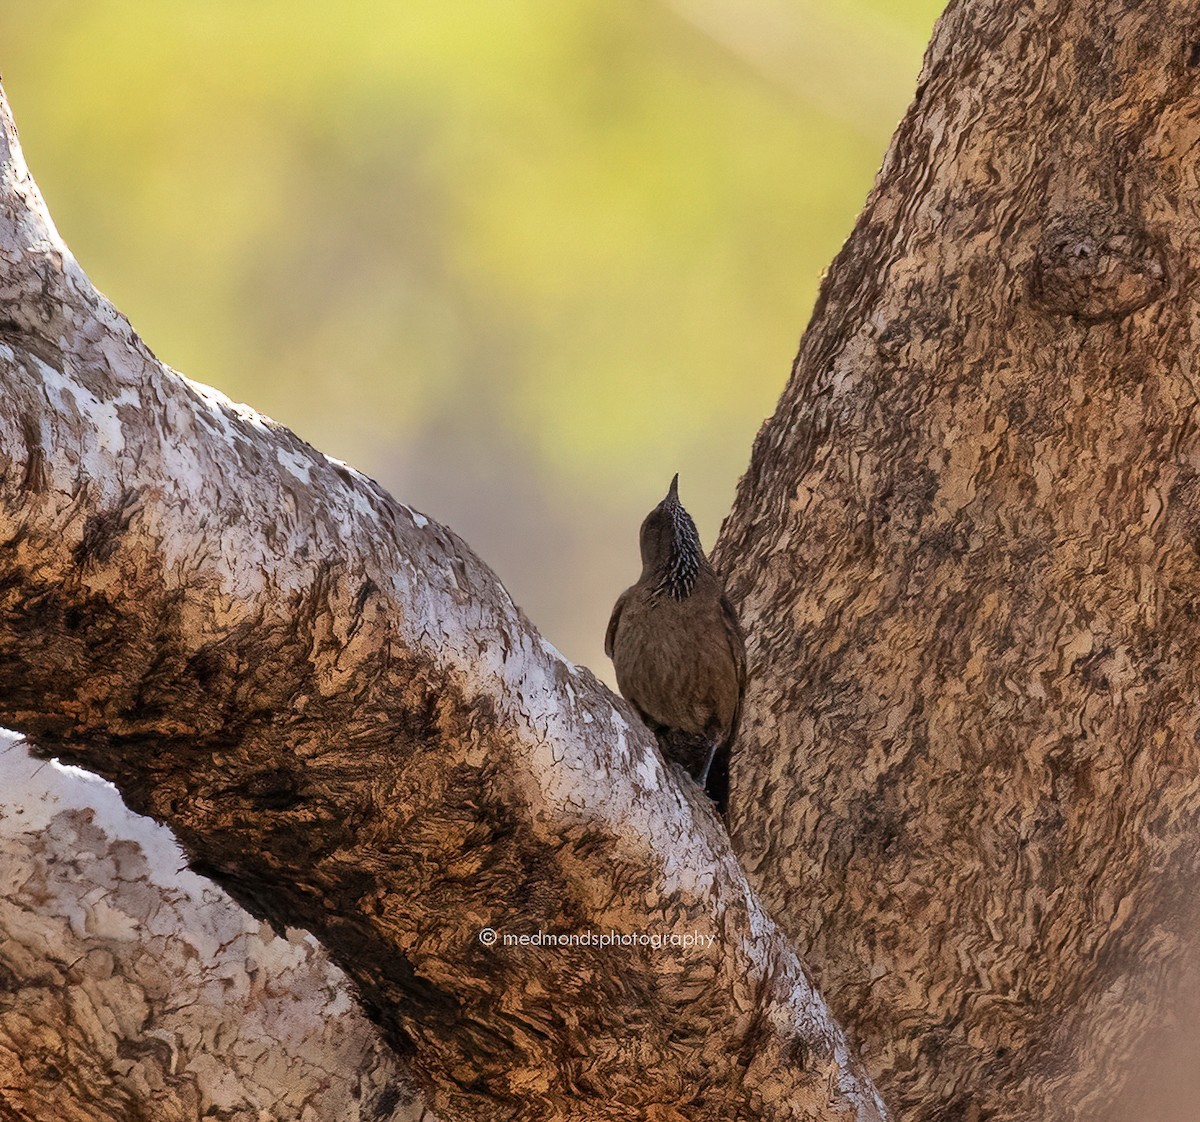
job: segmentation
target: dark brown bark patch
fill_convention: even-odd
[[[1033,302],[1045,311],[1090,322],[1122,318],[1162,297],[1168,286],[1167,270],[1162,252],[1154,240],[1136,224],[1120,216],[1094,212],[1068,216],[1049,225],[1037,248],[1030,290]]]
[[[133,514],[135,494],[128,490],[123,493],[119,502],[110,508],[90,515],[85,522],[81,541],[74,547],[73,556],[76,564],[82,566],[90,561],[103,562],[109,559],[118,546],[122,536],[128,528]]]

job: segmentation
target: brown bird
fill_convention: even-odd
[[[614,665],[620,691],[656,735],[664,758],[678,762],[703,786],[723,815],[727,805],[730,746],[736,734],[745,682],[745,652],[742,632],[722,582],[704,554],[694,521],[679,502],[677,474],[666,497],[645,517],[640,532],[642,575],[616,602],[606,631],[605,648]]]

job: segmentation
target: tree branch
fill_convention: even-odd
[[[883,1117],[883,1109],[793,952],[751,893],[706,800],[665,770],[649,734],[589,672],[566,663],[519,613],[494,575],[449,531],[400,505],[359,473],[318,453],[285,429],[160,366],[121,316],[96,293],[58,238],[24,167],[5,106],[0,194],[0,363],[0,721],[33,737],[40,748],[110,778],[132,808],[170,824],[194,862],[260,917],[312,931],[357,985],[367,1009],[396,1051],[410,1055],[444,1118],[590,1119]],[[700,938],[702,947],[484,946],[481,928],[507,935],[605,933]]]
[[[20,744],[0,735],[0,778],[7,802],[0,819],[0,1116],[73,1122],[127,1122],[132,1118],[154,1119],[300,1117],[340,1119],[346,1122],[418,1122],[424,1114],[400,1062],[354,1005],[353,990],[310,937],[277,938],[208,882],[191,873],[168,831],[130,813],[107,783],[31,759]]]

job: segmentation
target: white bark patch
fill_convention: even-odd
[[[399,504],[412,520],[415,526],[419,529],[423,529],[429,524],[429,520],[423,515],[404,504]]]
[[[312,475],[308,464],[304,458],[285,448],[280,447],[276,449],[276,461],[283,470],[293,476],[301,485],[306,486],[311,482]]]

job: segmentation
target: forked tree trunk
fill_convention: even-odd
[[[749,631],[751,683],[734,771],[734,839],[761,892],[814,967],[899,1118],[1036,1120],[1143,1116],[1135,1069],[1163,1047],[1175,993],[1195,986],[1200,782],[1195,654],[1200,633],[1200,439],[1194,424],[1192,255],[1200,241],[1196,162],[1200,25],[1191,4],[976,0],[954,4],[938,27],[920,88],[859,225],[833,268],[779,411],[762,433],[718,552]],[[392,1044],[412,1055],[446,1117],[725,1118],[875,1117],[880,1109],[822,1005],[750,894],[707,814],[664,773],[647,740],[591,679],[548,652],[464,545],[280,431],[164,374],[62,254],[29,183],[11,166],[4,187],[5,398],[0,403],[0,719],[114,779],[132,804],[172,823],[195,857],[261,915],[311,927],[357,982]],[[479,927],[638,930],[652,923],[715,935],[710,957],[481,952]]]
[[[1176,1031],[1174,1015],[1196,1016],[1200,872],[1200,432],[1200,290],[1200,8],[1167,0],[977,0],[952,4],[937,28],[915,103],[900,128],[863,216],[829,274],[780,408],[761,432],[718,551],[749,634],[751,684],[734,776],[734,842],[759,888],[798,944],[898,1118],[1018,1120],[1194,1117],[1200,1054],[1195,1027]],[[1147,1108],[1142,1070],[1173,1035],[1189,1043],[1157,1077],[1158,1106]]]

